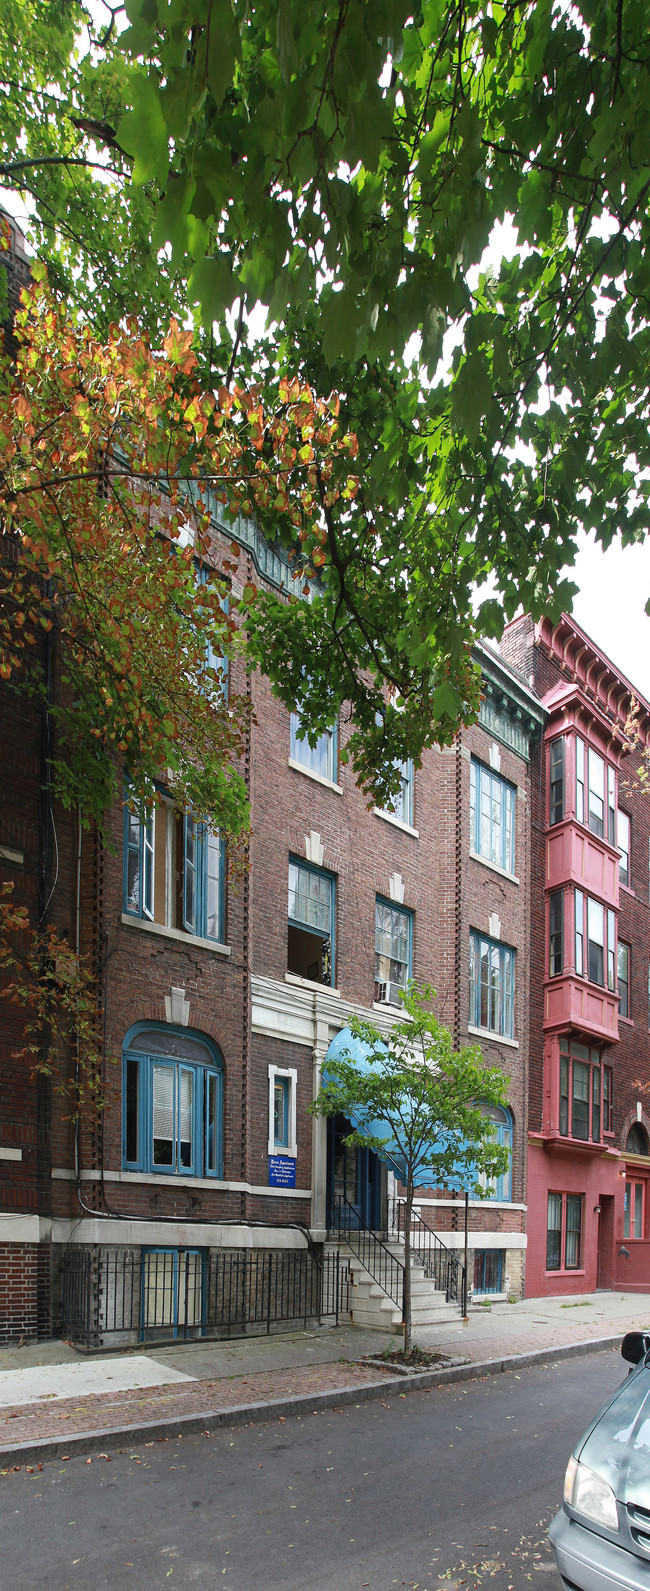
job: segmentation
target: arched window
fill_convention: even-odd
[[[509,1163],[507,1171],[497,1178],[488,1179],[484,1173],[478,1177],[479,1184],[487,1191],[489,1197],[495,1201],[508,1202],[512,1200],[512,1161],[513,1127],[511,1112],[507,1108],[490,1105],[481,1106],[483,1115],[493,1123],[493,1136],[498,1144],[507,1147],[509,1154]]]
[[[187,1177],[222,1177],[222,1122],[223,1058],[211,1040],[187,1030],[139,1023],[127,1034],[123,1049],[123,1168]]]
[[[625,1148],[626,1152],[630,1154],[648,1156],[649,1152],[648,1136],[644,1127],[638,1123],[634,1123],[630,1129],[627,1136]]]

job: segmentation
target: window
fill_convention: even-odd
[[[205,1282],[205,1254],[200,1250],[169,1249],[142,1249],[142,1290],[141,1341],[157,1341],[180,1337],[184,1339],[203,1336],[204,1330]]]
[[[607,837],[610,844],[617,845],[617,824],[616,801],[616,776],[613,768],[608,764],[607,771],[608,800],[607,802],[608,810]]]
[[[300,738],[309,733],[308,725],[303,722],[299,713],[293,711],[290,722],[290,758],[304,768],[324,779],[335,782],[337,777],[336,742],[336,727],[327,730],[317,738],[313,747],[307,738]]]
[[[615,987],[616,916],[613,911],[606,911],[602,904],[590,897],[585,897],[582,891],[575,890],[575,960],[576,974],[582,976],[587,975],[590,981],[605,987],[605,970],[607,974],[607,987],[613,991]],[[585,924],[587,939],[585,964]]]
[[[125,792],[124,821],[124,911],[130,915],[153,919],[154,881],[154,833],[155,813],[142,817],[127,806],[129,794],[128,788]]]
[[[514,1006],[515,952],[472,931],[470,935],[470,1025],[493,1031],[505,1037],[514,1038]]]
[[[206,694],[216,705],[221,697],[227,701],[228,691],[228,660],[219,647],[208,640],[205,653],[205,666],[203,687]],[[207,585],[212,582],[215,572],[204,565],[197,565],[196,570],[197,585]],[[226,615],[228,612],[228,597],[221,597],[221,607]]]
[[[549,821],[551,825],[561,821],[564,816],[565,758],[564,737],[552,741],[550,748],[550,800]]]
[[[628,1133],[625,1147],[626,1153],[638,1155],[648,1156],[649,1150],[648,1139],[646,1131],[642,1124],[637,1122],[633,1124]]]
[[[630,855],[631,849],[631,825],[629,816],[619,809],[617,823],[617,837],[619,856],[619,878],[621,883],[629,887],[631,883]]]
[[[504,1251],[497,1249],[475,1250],[474,1263],[473,1294],[494,1294],[503,1292]]]
[[[205,1041],[170,1030],[139,1028],[125,1047],[123,1066],[123,1163],[125,1168],[181,1176],[222,1176],[222,1064],[219,1052]]]
[[[613,1130],[613,1076],[611,1067],[605,1066],[603,1069],[603,1133],[611,1133]]]
[[[563,890],[552,891],[549,900],[549,976],[555,976],[561,973],[563,969],[563,932],[564,894]]]
[[[625,1185],[624,1212],[624,1239],[642,1240],[644,1234],[644,1227],[645,1181],[626,1180]]]
[[[619,941],[618,948],[618,979],[619,1001],[619,1015],[626,1018],[630,1017],[630,951],[629,946]]]
[[[334,976],[334,879],[331,874],[303,862],[291,859],[289,865],[288,894],[288,970],[311,981],[331,986]]]
[[[605,830],[605,764],[602,758],[590,747],[588,753],[589,788],[588,807],[588,825],[591,831],[604,838]]]
[[[576,820],[584,824],[585,818],[585,744],[581,737],[576,737]]]
[[[148,919],[163,926],[181,929],[195,936],[223,943],[225,931],[225,848],[219,836],[189,815],[182,817],[177,814],[171,801],[158,790],[150,817],[142,818],[128,809],[126,789],[124,814],[124,865],[123,910],[126,915]]]
[[[478,855],[512,874],[515,870],[515,789],[478,761],[473,758],[470,765],[470,847]]]
[[[412,761],[408,759],[395,765],[400,769],[401,779],[400,789],[392,805],[381,809],[385,813],[394,817],[408,827],[414,827],[414,770]]]
[[[582,1251],[583,1196],[553,1192],[548,1194],[547,1217],[547,1243],[546,1266],[547,1270],[558,1271],[562,1269],[571,1270],[581,1269]]]
[[[486,1105],[481,1107],[483,1115],[489,1118],[493,1125],[492,1136],[499,1145],[507,1148],[509,1153],[509,1168],[497,1178],[488,1179],[485,1173],[480,1173],[477,1181],[492,1200],[510,1203],[512,1196],[512,1154],[513,1134],[512,1117],[510,1111],[506,1108]]]
[[[202,823],[198,823],[191,815],[186,815],[184,822],[183,927],[190,933],[217,941],[223,938],[224,851],[223,842]]]
[[[412,913],[377,897],[375,912],[375,1001],[399,1005],[399,991],[407,988],[411,973],[412,943]]]
[[[583,1141],[599,1142],[601,1137],[601,1098],[603,1118],[607,1110],[611,1115],[611,1070],[605,1067],[609,1092],[605,1101],[605,1080],[601,1075],[601,1056],[598,1050],[561,1037],[560,1045],[559,1134]]]
[[[269,1081],[269,1115],[268,1152],[270,1156],[278,1154],[295,1158],[297,1153],[296,1101],[297,1071],[269,1065],[268,1071]]]

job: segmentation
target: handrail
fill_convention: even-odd
[[[359,1259],[368,1272],[399,1309],[403,1309],[404,1287],[404,1265],[390,1251],[386,1245],[361,1219],[355,1209],[343,1195],[335,1200],[332,1215],[332,1227]]]
[[[467,1312],[467,1279],[465,1266],[454,1251],[447,1248],[443,1241],[422,1219],[418,1211],[411,1210],[410,1246],[412,1254],[423,1268],[426,1276],[433,1281],[438,1289],[445,1292],[447,1302],[452,1300],[460,1306],[463,1317]],[[405,1224],[405,1203],[403,1199],[395,1198],[389,1202],[389,1229],[397,1234],[398,1238],[403,1237]]]

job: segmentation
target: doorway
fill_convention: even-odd
[[[381,1161],[374,1151],[364,1146],[349,1146],[343,1141],[354,1129],[351,1123],[340,1115],[328,1121],[327,1192],[327,1220],[329,1228],[334,1225],[334,1212],[342,1200],[349,1209],[349,1219],[353,1226],[364,1226],[376,1232],[381,1226]]]
[[[613,1283],[614,1221],[614,1212],[615,1200],[613,1195],[599,1196],[600,1213],[598,1219],[597,1281],[596,1285],[599,1290],[611,1290]]]

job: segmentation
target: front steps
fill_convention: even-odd
[[[394,1335],[402,1330],[402,1311],[364,1266],[352,1248],[345,1242],[327,1244],[327,1251],[334,1253],[338,1247],[341,1260],[350,1266],[350,1319],[353,1324],[386,1331]],[[430,1328],[460,1319],[460,1307],[452,1302],[447,1303],[445,1294],[436,1288],[435,1283],[427,1277],[421,1264],[413,1263],[411,1269],[412,1329]],[[403,1266],[404,1244],[390,1239],[384,1246]]]

